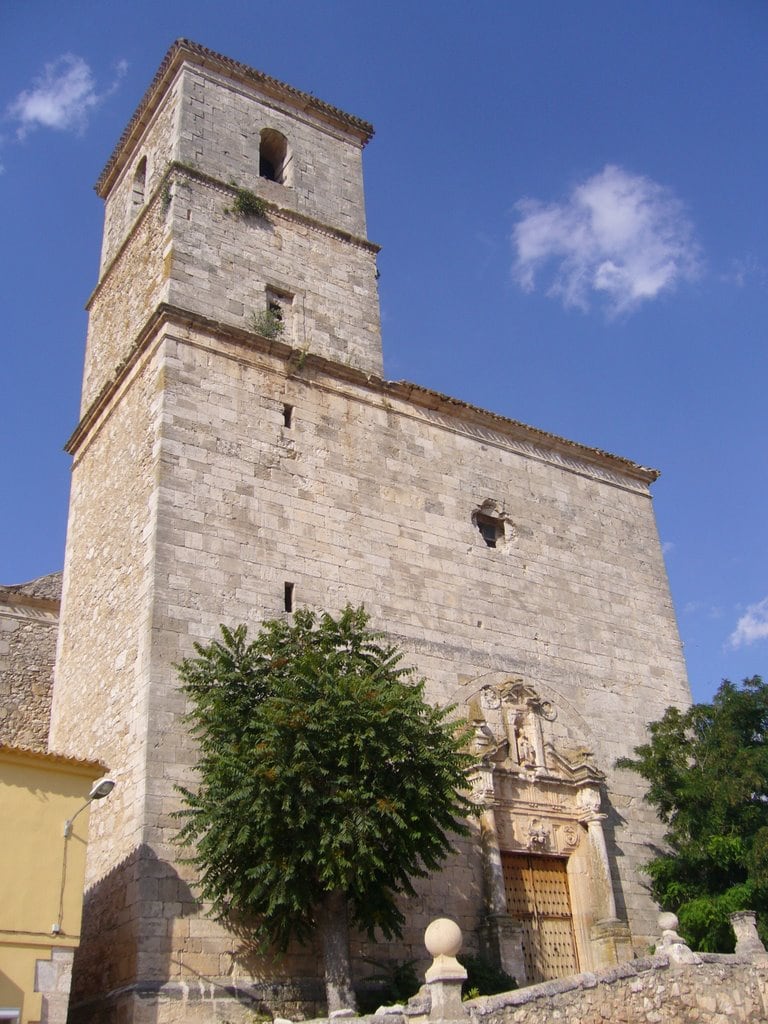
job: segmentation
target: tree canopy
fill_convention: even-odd
[[[768,687],[758,675],[744,680],[740,687],[724,679],[711,704],[697,704],[685,711],[669,707],[662,718],[650,725],[650,742],[635,748],[634,757],[619,759],[617,766],[637,771],[649,784],[647,798],[667,826],[668,851],[658,852],[646,869],[651,878],[653,895],[663,908],[679,915],[681,933],[693,948],[708,951],[732,952],[734,939],[727,916],[736,910],[749,909],[758,911],[758,926],[765,940],[768,936]]]
[[[437,709],[424,702],[424,681],[414,683],[398,649],[370,630],[365,609],[348,607],[337,618],[298,610],[290,621],[268,620],[250,643],[245,626],[221,629],[221,639],[196,647],[196,655],[178,665],[182,688],[192,702],[188,718],[199,745],[199,787],[182,790],[180,841],[191,848],[189,859],[199,870],[201,892],[219,918],[235,913],[248,919],[258,942],[285,949],[293,937],[304,943],[317,933],[324,948],[329,1011],[353,1003],[346,936],[347,920],[372,936],[377,928],[387,938],[399,934],[404,920],[396,896],[414,893],[412,879],[437,869],[451,849],[451,833],[464,833],[471,805],[464,791],[468,757],[462,753],[464,729],[449,719],[449,709]]]

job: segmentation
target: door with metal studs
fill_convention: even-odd
[[[528,984],[576,974],[579,970],[567,874],[567,859],[553,856],[520,854],[501,852],[508,913],[522,924],[523,953]]]

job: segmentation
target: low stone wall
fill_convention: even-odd
[[[730,1024],[751,1024],[768,1020],[768,962],[760,964],[747,957],[701,953],[697,964],[675,964],[666,953],[621,964],[613,968],[543,983],[501,995],[479,998],[464,1004],[474,1024],[606,1024]]]

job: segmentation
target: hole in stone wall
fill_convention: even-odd
[[[472,514],[472,521],[478,530],[486,546],[492,548],[503,547],[506,538],[508,520],[502,504],[490,498],[482,502],[480,506],[476,508]]]
[[[495,548],[500,540],[504,537],[504,526],[502,521],[481,514],[477,514],[475,518],[476,525],[483,539],[487,546]]]
[[[287,428],[291,428],[292,424],[292,420],[294,407],[292,405],[285,403],[283,406],[283,425]]]
[[[287,612],[293,612],[294,608],[294,597],[295,583],[286,581],[284,585],[284,610]]]

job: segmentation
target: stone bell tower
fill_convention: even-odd
[[[199,633],[212,635],[218,621],[257,620],[290,607],[292,585],[273,540],[287,531],[277,499],[270,502],[280,461],[291,463],[292,377],[308,357],[378,376],[382,366],[375,259],[378,248],[366,239],[361,151],[373,133],[370,125],[315,98],[183,39],[172,45],[96,185],[106,207],[99,280],[91,299],[80,422],[67,447],[74,460],[62,617],[51,733],[54,750],[98,751],[119,781],[109,813],[93,821],[84,936],[74,977],[74,1020],[139,1020],[141,1003],[178,977],[232,977],[232,939],[205,918],[175,866],[174,785],[189,782],[193,753],[181,719],[184,709],[172,667]],[[290,977],[315,974],[313,963],[293,964]]]
[[[418,961],[428,920],[449,914],[462,929],[470,951],[484,947],[528,982],[608,965],[655,940],[656,912],[639,869],[663,834],[635,777],[612,766],[646,738],[646,723],[691,700],[649,491],[656,471],[414,385],[383,380],[375,263],[377,247],[366,239],[361,152],[373,132],[369,124],[241,64],[183,40],[173,44],[97,182],[107,210],[99,280],[91,299],[80,423],[68,443],[73,472],[50,741],[53,751],[103,761],[118,784],[107,806],[92,809],[82,940],[73,970],[71,1024],[241,1024],[250,1007],[310,1018],[323,1008],[316,950],[298,946],[281,960],[257,958],[242,935],[209,919],[177,846],[179,786],[194,786],[196,756],[174,667],[226,624],[251,627],[300,607],[334,611],[364,603],[374,625],[398,644],[435,704],[461,707],[476,729],[476,792],[483,812],[442,873],[419,879],[401,942],[384,947],[353,941],[358,980],[371,973],[363,958]]]

